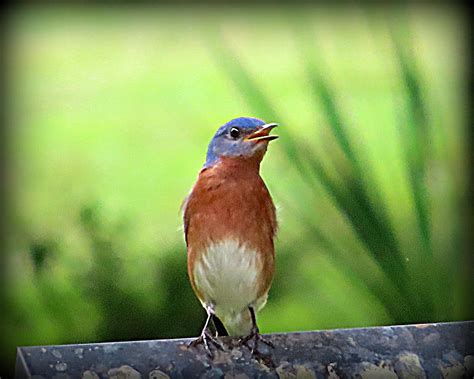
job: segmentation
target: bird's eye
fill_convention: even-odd
[[[235,139],[237,139],[240,135],[240,130],[238,128],[234,127],[233,126],[230,130],[230,136]]]

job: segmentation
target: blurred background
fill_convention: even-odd
[[[236,116],[252,116],[279,123],[279,140],[272,144],[262,166],[262,174],[279,209],[280,229],[277,242],[277,272],[267,305],[258,317],[263,333],[467,319],[471,318],[472,258],[464,243],[468,168],[466,79],[467,71],[467,26],[461,9],[446,6],[340,7],[205,7],[97,6],[25,6],[13,8],[7,23],[7,67],[6,104],[8,113],[7,170],[8,212],[0,354],[13,362],[16,346],[197,336],[205,316],[188,283],[180,207],[204,162],[207,145],[218,127]]]

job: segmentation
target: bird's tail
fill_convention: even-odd
[[[227,331],[229,336],[247,336],[251,334],[253,326],[251,313],[249,308],[242,309],[242,311],[221,316],[219,316]],[[267,292],[250,305],[254,310],[256,314],[261,309],[265,306],[268,297],[268,293]]]
[[[252,322],[250,312],[248,309],[245,309],[241,312],[230,315],[224,316],[226,317],[221,317],[223,323],[230,337],[231,336],[246,336],[250,334],[252,329]]]

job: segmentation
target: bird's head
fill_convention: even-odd
[[[274,123],[267,124],[262,120],[255,118],[240,117],[232,120],[221,126],[217,131],[210,143],[208,148],[206,160],[204,167],[209,167],[218,162],[220,158],[224,157],[235,158],[256,158],[259,162],[263,158],[269,142],[279,137],[278,136],[268,134],[278,125]]]

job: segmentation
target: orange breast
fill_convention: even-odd
[[[188,251],[188,273],[194,289],[201,301],[203,296],[196,287],[194,280],[193,268],[195,263],[209,245],[228,239],[234,239],[247,246],[259,254],[262,265],[261,279],[259,281],[258,296],[265,294],[270,287],[274,272],[274,238],[277,226],[275,208],[269,193],[259,173],[259,165],[257,161],[247,160],[239,158],[226,158],[216,165],[201,171],[197,181],[185,203],[184,216],[185,232]]]

